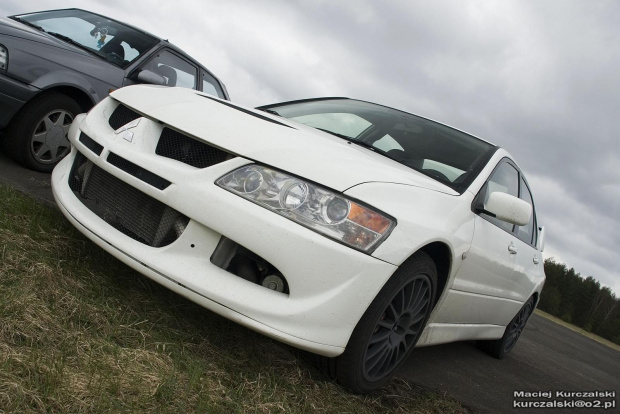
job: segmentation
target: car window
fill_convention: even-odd
[[[203,70],[202,72],[202,92],[213,95],[221,98],[226,99],[226,98],[218,81],[211,75]]]
[[[520,198],[525,201],[532,206],[532,214],[529,223],[525,226],[517,226],[517,237],[521,240],[531,245],[535,246],[536,242],[536,223],[535,214],[533,208],[533,203],[531,194],[528,187],[522,177],[521,180],[521,194]]]
[[[157,44],[157,39],[140,31],[116,21],[87,11],[70,9],[42,12],[17,16],[20,19],[35,24],[53,36],[72,43],[100,56],[116,66],[126,67],[133,61]]]
[[[503,192],[518,197],[519,185],[519,174],[515,167],[513,167],[509,162],[502,162],[499,166],[493,173],[489,179],[486,186],[486,191],[484,199],[484,204],[486,205],[490,194],[494,192]],[[508,232],[513,232],[513,224],[503,221],[484,213],[480,213],[482,217]]]
[[[392,150],[404,151],[404,148],[395,140],[389,135],[385,135],[385,136],[378,140],[373,143],[373,146],[385,152]]]
[[[287,102],[259,107],[258,109],[319,129],[329,132],[352,143],[368,148],[379,154],[420,172],[444,184],[460,193],[464,192],[480,172],[497,148],[489,143],[455,129],[421,117],[377,104],[343,98],[327,98]]]
[[[311,114],[289,118],[301,123],[315,128],[329,131],[352,138],[356,138],[371,125],[371,123],[355,114],[347,113],[322,113],[318,114]]]
[[[184,87],[192,89],[196,89],[197,68],[185,60],[167,50],[164,50],[157,53],[155,57],[149,61],[144,68],[152,71],[162,76],[166,79],[166,86],[173,86]]]

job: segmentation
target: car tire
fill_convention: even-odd
[[[11,122],[4,138],[4,148],[9,156],[27,168],[42,172],[51,172],[56,164],[65,156],[69,154],[71,147],[67,137],[70,125],[77,114],[83,112],[79,104],[66,95],[53,92],[36,97],[24,106]]]
[[[534,309],[534,301],[531,297],[524,305],[507,326],[503,336],[497,340],[491,340],[477,341],[478,348],[498,359],[503,359],[508,352],[513,349],[526,325],[528,320]]]
[[[356,393],[368,393],[380,387],[390,379],[396,368],[402,364],[415,346],[427,322],[434,305],[437,282],[437,270],[434,262],[425,252],[418,252],[404,263],[388,281],[368,308],[355,328],[343,354],[331,360],[331,364],[323,363],[323,369],[328,371],[341,385]]]

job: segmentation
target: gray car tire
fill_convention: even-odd
[[[42,172],[51,172],[56,164],[70,152],[71,146],[67,137],[70,125],[77,114],[83,112],[78,103],[66,95],[55,92],[50,92],[34,98],[24,106],[11,122],[4,138],[4,148],[9,156],[27,168]]]

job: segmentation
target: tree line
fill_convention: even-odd
[[[544,266],[546,281],[540,299],[538,308],[569,323],[580,327],[615,343],[620,345],[620,301],[608,287],[601,287],[600,283],[591,276],[584,278],[572,268],[568,269],[565,264],[555,262],[553,258],[545,259]]]

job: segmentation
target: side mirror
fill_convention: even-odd
[[[509,194],[501,192],[492,192],[489,196],[484,208],[484,210],[494,215],[497,219],[521,226],[528,224],[532,213],[532,206],[527,202]]]
[[[149,70],[144,69],[139,72],[136,79],[141,83],[160,85],[164,86],[168,83],[164,77]]]
[[[539,232],[538,243],[539,251],[542,252],[544,251],[545,243],[545,227],[543,226],[541,227],[539,227]]]

